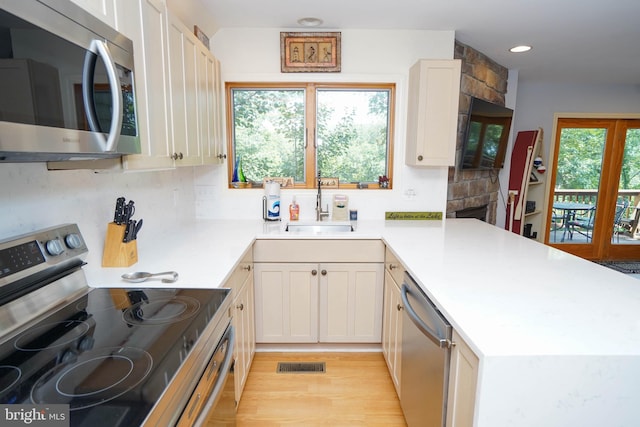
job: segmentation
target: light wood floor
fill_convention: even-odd
[[[237,412],[237,427],[255,426],[336,426],[406,426],[398,399],[382,353],[256,353]],[[324,362],[326,366],[326,373],[276,373],[278,362]]]

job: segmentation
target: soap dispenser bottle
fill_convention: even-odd
[[[299,220],[299,206],[296,202],[296,200],[295,195],[292,200],[292,202],[289,207],[290,217],[290,221],[295,221]]]

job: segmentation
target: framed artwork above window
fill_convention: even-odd
[[[296,72],[341,72],[341,32],[324,32],[320,33],[298,32],[280,32],[281,68],[281,72],[285,73]]]

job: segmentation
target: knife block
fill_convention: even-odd
[[[107,229],[102,262],[102,267],[127,267],[137,263],[138,259],[137,246],[137,240],[133,240],[127,243],[123,242],[126,226],[125,224],[119,225],[113,222],[106,225]]]

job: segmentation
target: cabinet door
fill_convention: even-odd
[[[141,154],[126,156],[123,159],[125,169],[164,169],[173,167],[170,123],[168,106],[169,102],[168,71],[166,58],[167,48],[166,16],[167,12],[164,2],[157,0],[118,0],[118,18],[123,33],[132,39],[134,45],[135,85],[139,128],[141,143]]]
[[[455,160],[460,86],[461,64],[460,60],[421,60],[410,69],[409,82],[409,96],[407,130],[407,138],[405,163],[410,166],[455,166]]]
[[[255,263],[254,268],[255,289],[256,343],[315,343],[318,339],[318,264]]]
[[[383,337],[383,351],[398,397],[400,398],[401,359],[402,345],[402,306],[399,286],[388,271],[385,271],[384,296]]]
[[[205,139],[202,143],[204,164],[218,164],[223,163],[226,156],[224,153],[223,126],[223,120],[222,93],[219,61],[209,52],[205,56],[205,65],[207,78],[206,85],[207,134]]]
[[[452,339],[455,344],[452,348],[451,357],[446,422],[447,427],[471,427],[473,423],[476,395],[476,390],[479,360],[470,348],[454,330]]]
[[[235,356],[235,372],[234,376],[235,384],[236,402],[240,402],[241,395],[248,376],[255,351],[255,339],[254,320],[253,277],[249,276],[240,289],[233,303],[234,308],[233,323],[236,333],[236,341],[234,350]]]
[[[198,135],[197,59],[198,61],[197,48],[199,41],[184,25],[179,19],[169,12],[167,22],[169,54],[170,110],[171,114],[173,155],[177,166],[190,166],[201,163],[201,156]]]
[[[379,263],[328,263],[320,265],[320,342],[381,343],[383,293],[383,265]]]
[[[88,12],[109,25],[113,28],[118,28],[116,16],[116,6],[114,0],[70,0],[74,3],[80,6]]]

